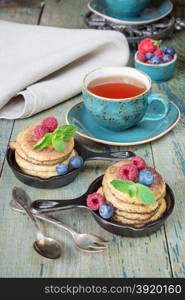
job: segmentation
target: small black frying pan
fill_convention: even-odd
[[[70,200],[37,200],[32,203],[32,208],[34,212],[39,213],[48,213],[76,208],[84,209],[89,210],[99,225],[111,233],[123,236],[134,237],[140,237],[144,236],[149,235],[156,231],[163,225],[165,221],[172,212],[174,207],[175,198],[173,193],[170,187],[166,184],[166,196],[165,198],[167,202],[167,209],[161,218],[155,221],[145,225],[143,227],[137,228],[127,225],[122,225],[115,223],[111,222],[110,220],[106,220],[100,217],[98,213],[93,211],[87,207],[86,202],[87,195],[96,192],[102,184],[103,175],[93,181],[89,187],[88,191],[80,197]]]
[[[80,168],[71,170],[71,171],[64,175],[60,175],[52,177],[48,179],[44,179],[26,174],[20,169],[16,162],[15,157],[15,150],[9,148],[6,155],[8,163],[12,170],[15,176],[22,182],[32,187],[40,188],[53,189],[61,187],[67,185],[73,181],[79,173],[81,170],[83,166]],[[84,162],[88,160],[107,160],[118,161],[128,159],[136,155],[133,152],[129,151],[124,151],[105,153],[99,153],[93,152],[85,148],[81,143],[76,140],[75,141],[75,149],[79,155],[83,158]]]

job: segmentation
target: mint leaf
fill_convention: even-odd
[[[61,126],[61,131],[64,137],[64,139],[63,137],[64,141],[67,141],[73,137],[76,131],[76,127],[72,125],[65,125]]]
[[[137,193],[138,197],[141,201],[143,204],[148,205],[146,204],[151,204],[156,202],[154,195],[151,189],[144,185],[138,183],[136,184],[137,188]]]
[[[132,199],[137,193],[137,187],[135,183],[129,186],[129,194]]]
[[[66,141],[67,141],[73,137],[76,131],[76,127],[72,125],[63,125],[61,126],[60,126],[55,130],[53,134],[58,137],[62,136],[61,135],[63,136],[63,140]]]
[[[135,183],[131,181],[127,180],[112,180],[111,183],[114,187],[116,189],[121,192],[126,193],[128,193],[130,197],[134,197],[136,195],[137,191],[137,187]]]
[[[43,138],[32,148],[35,150],[41,150],[48,146],[51,143],[54,148],[54,149],[60,152],[63,152],[65,147],[64,141],[65,142],[69,140],[74,136],[76,129],[76,127],[72,125],[62,125],[58,127],[54,132],[45,134]]]
[[[121,192],[126,193],[128,193],[131,198],[132,198],[137,194],[138,197],[143,204],[148,205],[146,204],[151,204],[156,202],[154,195],[151,189],[148,187],[144,185],[127,180],[112,180],[111,183],[114,187],[116,189]]]
[[[46,133],[48,134],[45,134],[43,138],[39,141],[37,143],[33,148],[35,150],[41,150],[45,148],[51,144],[52,140],[52,134],[50,133]]]
[[[57,138],[53,137],[52,140],[52,144],[55,150],[59,152],[64,152],[65,146],[63,138]]]

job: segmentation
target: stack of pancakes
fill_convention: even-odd
[[[143,204],[140,200],[136,194],[132,199],[127,193],[120,192],[116,189],[115,189],[111,183],[112,180],[120,180],[119,174],[119,170],[122,165],[130,163],[127,161],[121,161],[109,167],[106,171],[103,179],[102,186],[97,192],[103,194],[107,201],[107,202],[112,204],[114,208],[114,214],[112,220],[118,223],[123,224],[131,225],[135,227],[141,227],[148,223],[152,222],[156,220],[162,216],[165,211],[167,207],[166,200],[164,199],[166,192],[166,188],[165,183],[159,173],[153,168],[147,166],[146,169],[149,169],[154,175],[154,183],[148,187],[153,191],[156,202],[152,204]]]
[[[65,147],[64,152],[59,152],[55,150],[51,145],[47,147],[42,150],[33,150],[33,146],[38,142],[35,137],[34,133],[34,129],[38,124],[29,127],[23,131],[18,134],[16,142],[10,142],[10,147],[15,150],[15,158],[18,165],[23,172],[30,175],[39,177],[45,179],[58,175],[56,172],[56,168],[57,164],[62,163],[67,163],[70,158],[76,154],[74,147],[74,140],[72,137],[69,141],[65,142]]]

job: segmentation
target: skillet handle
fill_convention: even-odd
[[[121,151],[105,153],[94,152],[89,150],[80,143],[79,141],[75,140],[75,147],[77,151],[82,157],[85,160],[106,160],[119,161],[131,158],[135,156],[136,156],[136,154],[130,151]]]
[[[136,154],[130,151],[121,151],[115,152],[103,153],[93,152],[88,150],[86,153],[85,161],[86,160],[106,160],[117,161],[126,160],[131,158],[135,156],[136,156]]]
[[[81,196],[81,197],[69,200],[36,200],[32,202],[31,207],[32,212],[37,214],[57,212],[58,211],[66,210],[74,208],[87,208],[86,203],[86,194],[85,194]]]

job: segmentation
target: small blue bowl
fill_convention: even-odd
[[[136,52],[135,57],[135,68],[140,70],[144,72],[150,76],[152,80],[157,81],[165,81],[171,78],[173,75],[175,71],[176,64],[177,58],[177,54],[175,54],[174,59],[167,63],[157,64],[149,64],[142,62],[137,59],[137,56],[138,52]]]

